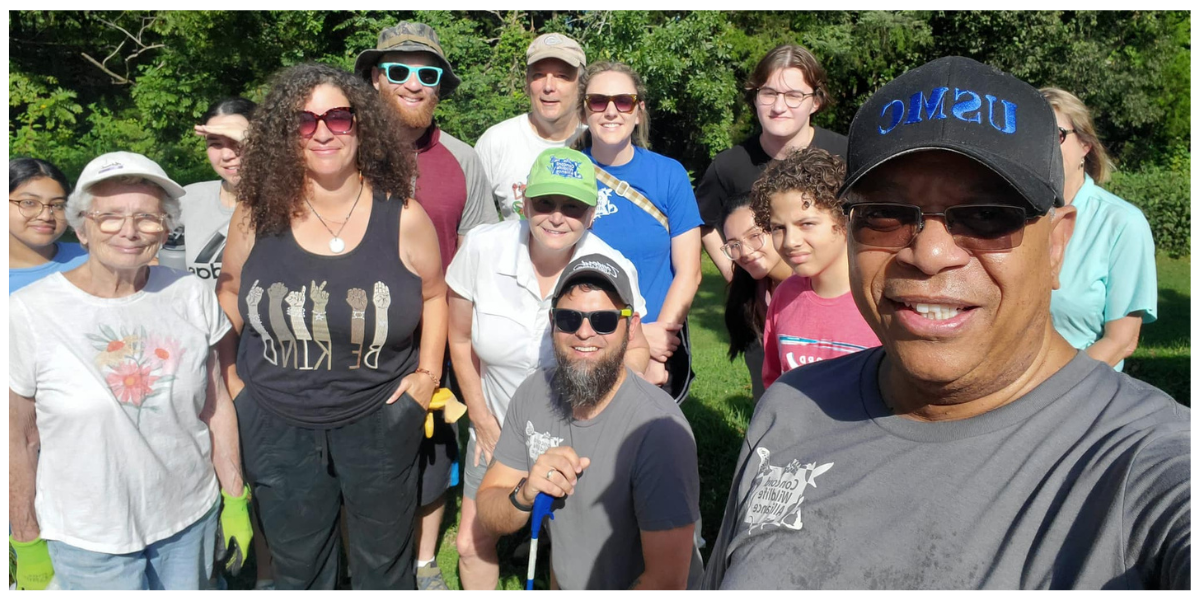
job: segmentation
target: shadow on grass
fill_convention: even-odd
[[[1185,406],[1190,406],[1190,356],[1165,356],[1163,357],[1144,357],[1127,359],[1124,368],[1125,373],[1140,380],[1148,382],[1157,387]]]
[[[1186,406],[1190,406],[1191,379],[1190,364],[1190,295],[1168,288],[1160,288],[1158,299],[1158,320],[1141,328],[1138,352],[1125,361],[1124,373],[1152,384]]]
[[[707,266],[714,272],[705,272],[688,316],[692,327],[699,327],[714,332],[724,345],[728,345],[728,336],[724,319],[724,311],[726,295],[726,283],[715,267],[708,262]]]
[[[716,402],[705,402],[692,395],[681,407],[692,428],[697,444],[700,485],[700,510],[702,518],[701,533],[707,544],[701,552],[706,564],[720,528],[738,456],[744,442],[745,429],[735,425],[735,420],[730,418],[729,413],[739,413],[746,416],[736,421],[746,423],[754,408],[754,402],[748,394],[735,394]],[[728,413],[713,407],[718,402]]]
[[[1182,294],[1172,289],[1160,288],[1158,298],[1157,321],[1142,327],[1139,339],[1139,346],[1162,347],[1170,348],[1190,345],[1190,295]]]

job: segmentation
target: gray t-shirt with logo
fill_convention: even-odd
[[[689,424],[671,397],[627,369],[626,378],[609,404],[598,416],[586,421],[575,420],[558,408],[549,384],[556,368],[538,370],[518,387],[508,410],[494,457],[510,468],[528,472],[540,455],[550,447],[569,446],[591,461],[572,495],[555,503],[554,520],[546,520],[552,534],[551,565],[561,589],[627,589],[644,570],[640,531],[664,531],[695,523],[699,520],[699,480],[696,445]],[[704,571],[699,553],[694,547],[688,589],[697,589]]]
[[[201,279],[209,288],[214,289],[220,273],[229,225],[234,209],[222,206],[219,195],[222,180],[196,183],[184,187],[186,194],[180,200],[182,208],[181,221],[185,242],[184,246],[187,270]]]
[[[1190,411],[1154,387],[1119,373],[1081,353],[1026,396],[986,414],[957,422],[921,423],[891,414],[881,398],[876,376],[884,349],[874,349],[790,371],[770,387],[755,410],[739,459],[720,534],[709,561],[704,587],[711,589],[938,588],[1126,588],[1190,588]]]

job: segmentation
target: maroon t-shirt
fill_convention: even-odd
[[[457,248],[457,236],[467,197],[467,182],[462,168],[458,160],[440,140],[442,134],[437,126],[433,124],[417,142],[419,175],[417,180],[415,197],[429,215],[437,232],[444,274]]]

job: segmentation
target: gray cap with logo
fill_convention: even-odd
[[[633,294],[629,276],[616,261],[609,257],[601,254],[590,254],[573,259],[564,269],[555,288],[552,298],[554,305],[573,281],[581,278],[600,279],[606,281],[612,285],[621,300],[628,306],[634,306]]]

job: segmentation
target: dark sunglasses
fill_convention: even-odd
[[[382,70],[389,82],[399,85],[406,83],[415,72],[419,83],[430,88],[439,84],[443,71],[440,67],[426,66],[413,66],[402,63],[382,63],[377,67]]]
[[[1066,138],[1068,134],[1075,133],[1075,129],[1068,129],[1061,127],[1057,127],[1060,145],[1064,143]]]
[[[301,136],[306,138],[315,135],[320,122],[324,121],[330,132],[334,134],[346,134],[352,131],[354,124],[354,109],[350,107],[340,107],[331,109],[320,115],[307,111],[300,111],[298,118],[298,131]]]
[[[922,230],[927,216],[941,216],[956,245],[964,249],[984,251],[996,251],[1012,249],[1021,244],[1025,223],[1038,217],[1028,215],[1022,207],[1003,205],[961,205],[948,208],[943,212],[923,212],[920,207],[906,204],[876,203],[853,204],[845,209],[849,217],[853,240],[863,245],[886,248],[904,248],[911,244]]]
[[[604,335],[614,333],[621,318],[626,318],[632,316],[632,309],[627,307],[619,310],[603,310],[587,312],[583,312],[571,309],[551,309],[551,318],[556,328],[565,333],[575,333],[582,325],[583,321],[587,318],[595,334]]]
[[[586,105],[591,112],[605,112],[610,102],[613,103],[617,111],[623,113],[632,113],[636,106],[638,100],[638,96],[634,94],[605,95],[601,94],[586,94],[585,99]]]
[[[551,197],[544,196],[540,196],[527,200],[531,208],[535,213],[544,214],[550,214],[556,211],[561,212],[564,217],[575,219],[582,219],[590,207],[578,201],[562,199],[556,200]]]

